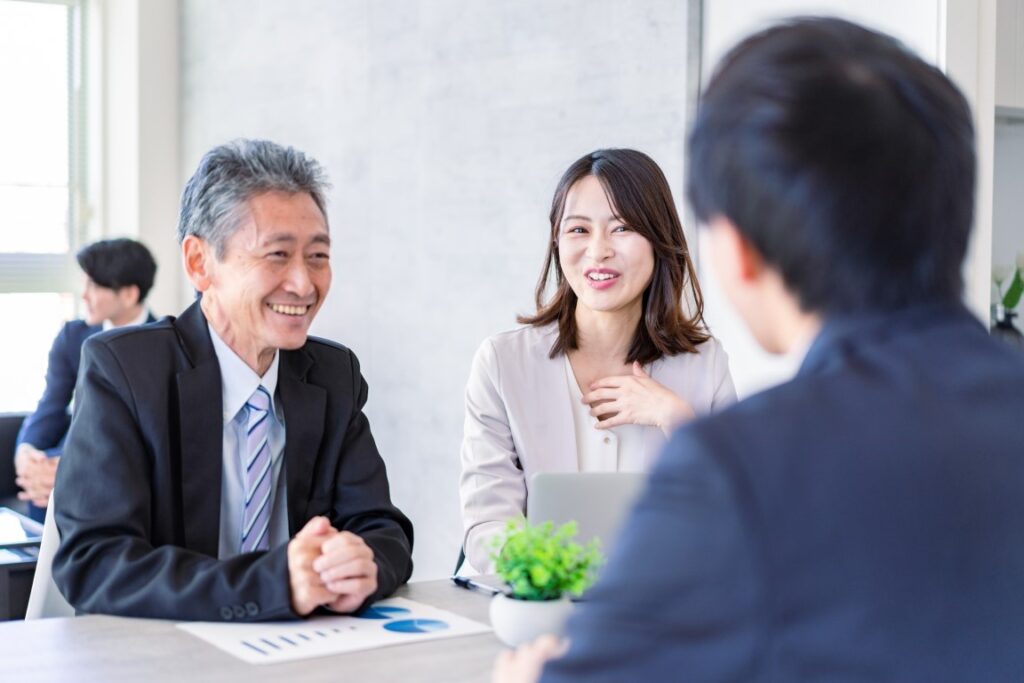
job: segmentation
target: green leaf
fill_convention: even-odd
[[[573,541],[578,528],[573,521],[556,528],[550,521],[533,527],[523,518],[508,521],[503,536],[495,540],[492,554],[498,574],[509,587],[515,597],[526,600],[544,600],[557,599],[565,593],[580,594],[595,581],[595,571],[602,561],[597,542],[593,540],[584,547]]]
[[[1021,270],[1017,268],[1012,281],[1003,298],[1003,305],[1008,310],[1014,310],[1019,304],[1024,293],[1024,281],[1021,276]]]

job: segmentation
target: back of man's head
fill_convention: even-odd
[[[699,219],[727,218],[781,276],[804,310],[825,315],[900,308],[923,302],[959,300],[962,289],[961,264],[966,251],[974,208],[975,158],[971,114],[963,96],[947,77],[892,38],[839,19],[818,18],[790,20],[746,39],[721,60],[705,92],[690,141],[688,193]]]
[[[154,282],[157,265],[150,251],[140,242],[125,237],[94,242],[83,247],[77,254],[77,260],[82,270],[93,282],[102,287],[116,290],[133,285],[138,287],[139,292],[138,303],[144,302]]]

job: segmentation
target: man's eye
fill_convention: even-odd
[[[315,252],[317,253],[310,254],[308,258],[315,260],[329,260],[329,253],[325,252]]]
[[[268,257],[276,259],[284,259],[288,258],[288,253],[284,251],[275,251],[268,253]]]

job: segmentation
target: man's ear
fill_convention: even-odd
[[[750,283],[759,279],[763,274],[766,266],[763,258],[760,253],[750,240],[746,238],[731,220],[723,216],[717,216],[710,221],[710,226],[714,232],[714,236],[730,265],[732,271],[739,280],[744,283]]]
[[[205,240],[194,235],[187,235],[182,242],[182,250],[185,272],[193,287],[197,292],[204,292],[209,288],[211,281],[214,255],[212,246]]]
[[[131,284],[133,285],[127,285],[118,289],[117,293],[126,307],[132,307],[140,303],[140,290],[137,285]]]

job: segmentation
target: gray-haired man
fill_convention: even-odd
[[[77,610],[134,616],[205,620],[261,620],[303,616],[321,606],[345,613],[395,590],[411,573],[412,524],[391,502],[386,472],[362,410],[368,392],[354,354],[344,347],[306,334],[330,287],[329,236],[323,194],[325,183],[320,165],[300,152],[265,141],[240,141],[210,150],[184,190],[178,232],[187,276],[201,297],[181,315],[146,327],[98,335],[84,345],[77,405],[56,487],[56,519],[63,541],[54,561],[54,577],[65,596]]]

